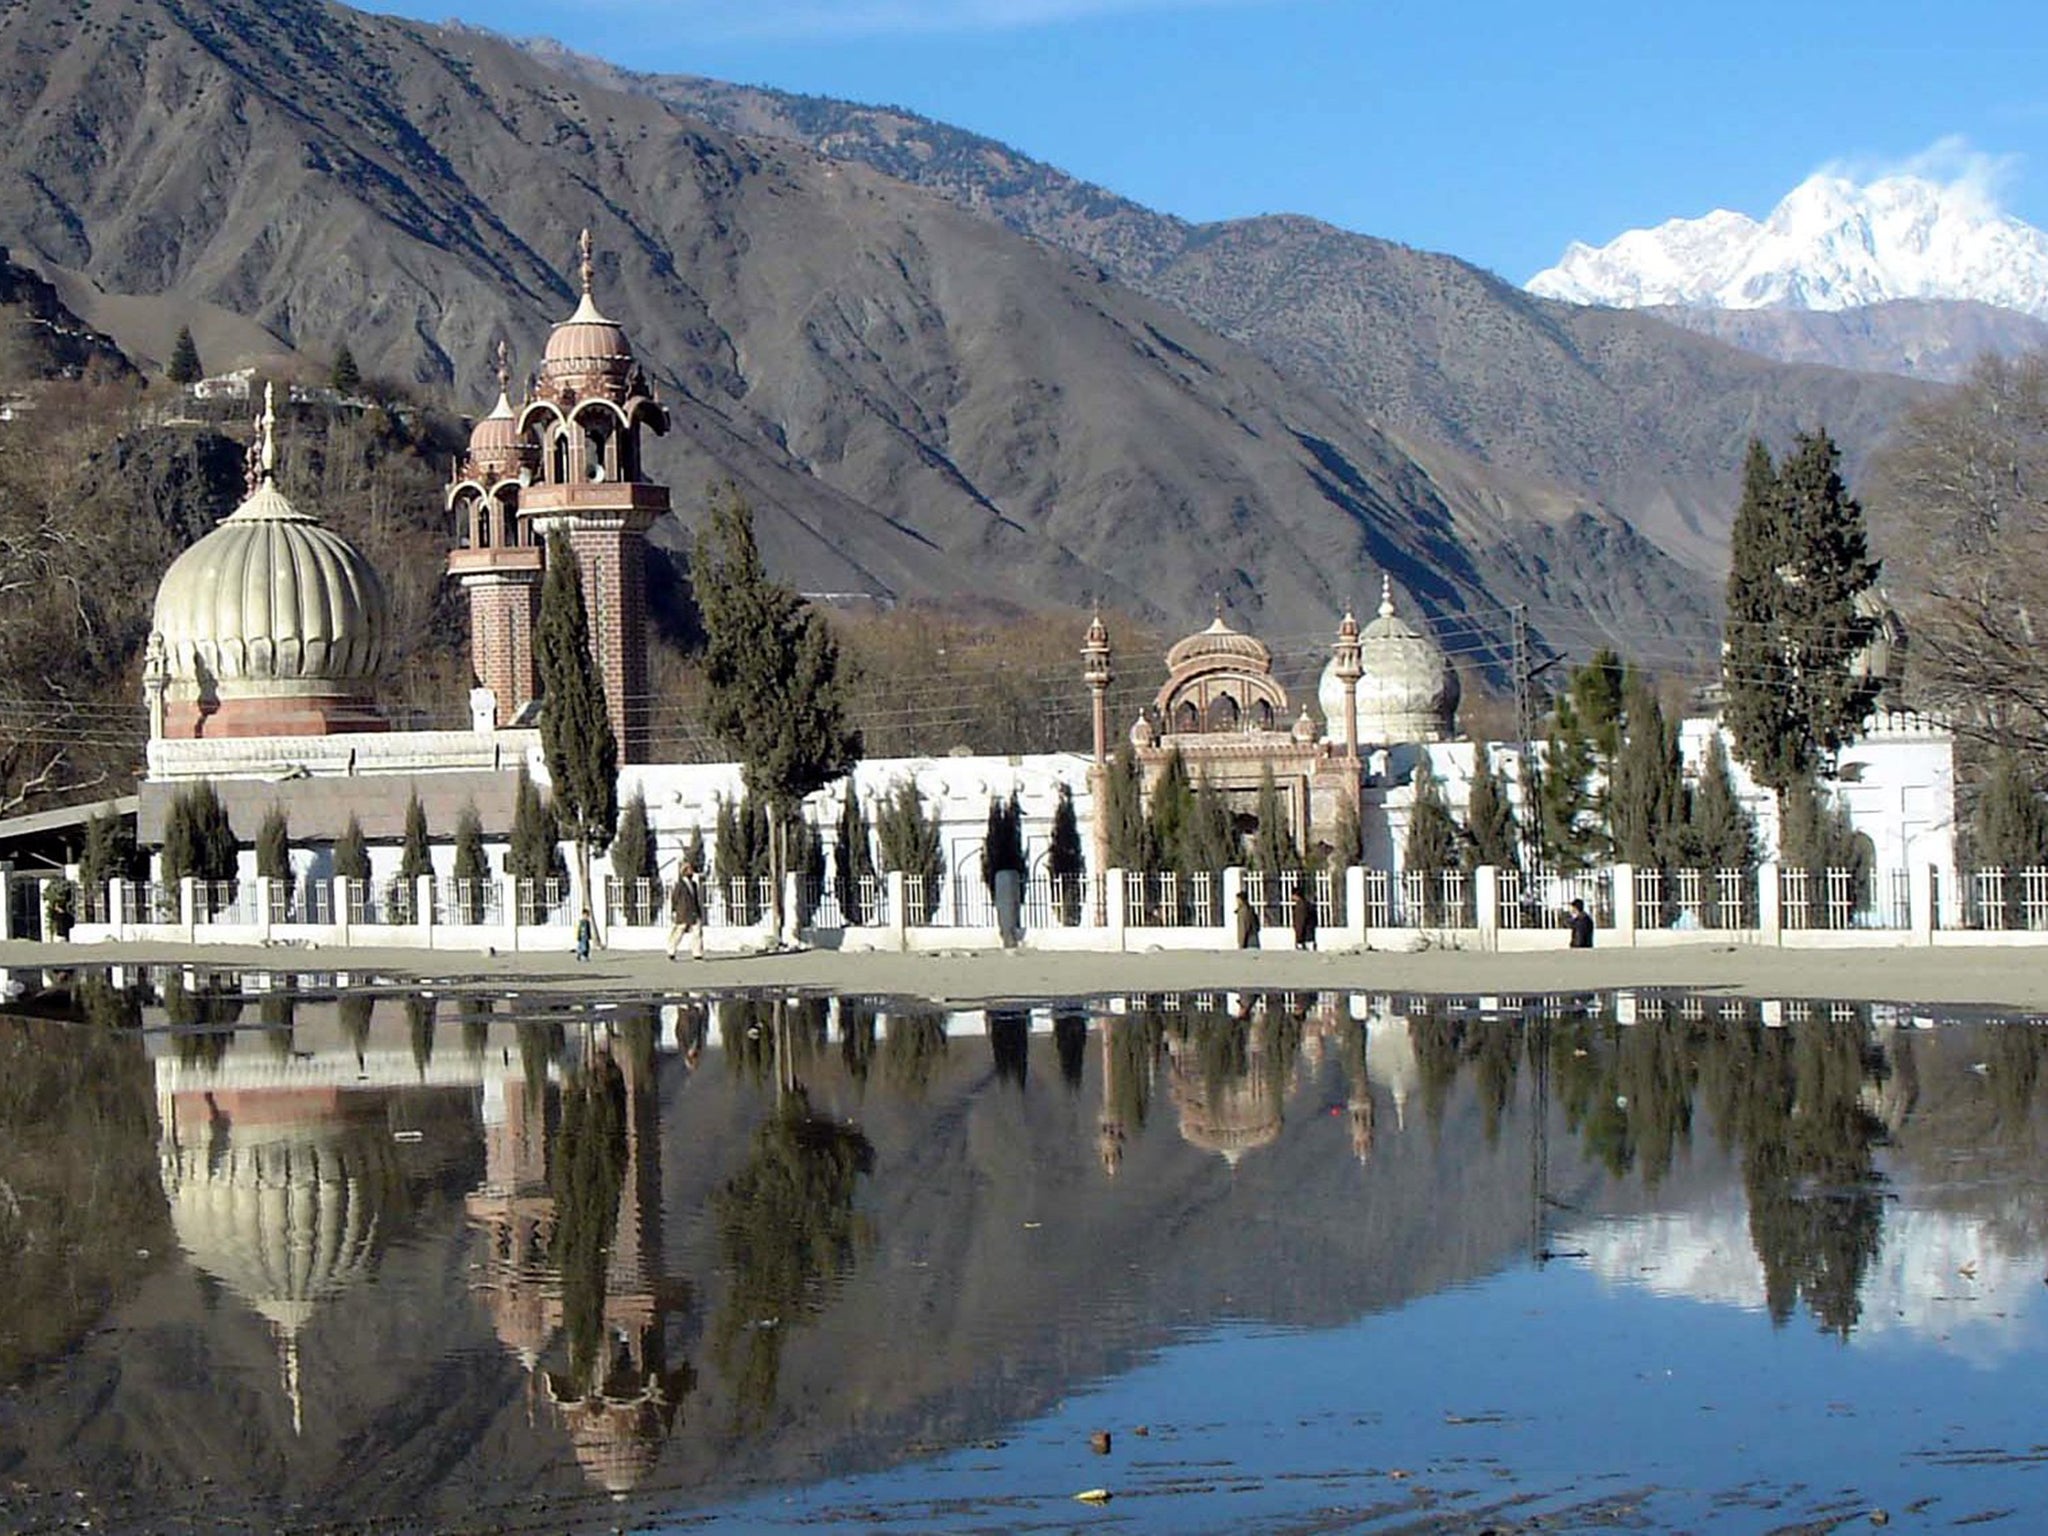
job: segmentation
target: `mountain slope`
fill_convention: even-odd
[[[1840,310],[1808,310],[1785,308],[1720,309],[1665,306],[1649,311],[1662,319],[1778,361],[1840,367],[1945,383],[1959,381],[1986,353],[2010,357],[2048,348],[2048,321],[1972,300],[1897,300]]]
[[[1852,475],[1891,419],[1921,392],[1912,382],[1812,368],[1791,371],[1639,313],[1617,317],[1535,297],[1470,264],[1296,217],[1272,216],[1197,226],[1156,213],[983,138],[900,111],[679,76],[638,75],[542,42],[521,44],[579,77],[657,98],[737,130],[777,135],[926,186],[974,212],[1079,253],[1333,395],[1413,448],[1436,446],[1482,461],[1517,508],[1536,514],[1559,505],[1593,510],[1630,523],[1710,586],[1719,585],[1744,449],[1751,434],[1782,443],[1797,429],[1826,424],[1846,447]]]
[[[489,350],[502,334],[527,361],[574,300],[566,272],[579,226],[592,225],[602,256],[598,294],[676,401],[677,427],[660,461],[687,510],[708,479],[734,477],[763,507],[763,543],[775,567],[811,590],[1079,603],[1090,593],[1150,614],[1192,621],[1220,592],[1242,611],[1319,634],[1387,570],[1426,609],[1498,641],[1507,603],[1542,581],[1538,628],[1560,644],[1597,636],[1699,648],[1709,609],[1705,588],[1601,508],[1521,496],[1493,473],[1433,449],[1413,455],[1338,401],[1068,256],[865,169],[715,130],[659,101],[570,79],[502,42],[296,0],[261,6],[242,0],[17,0],[0,22],[0,235],[78,288],[156,299],[163,312],[231,310],[317,358],[344,336],[364,369],[454,383],[481,403]]]

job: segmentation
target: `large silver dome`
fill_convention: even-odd
[[[1363,628],[1359,643],[1362,674],[1357,685],[1359,744],[1369,746],[1441,741],[1450,738],[1462,689],[1445,655],[1433,640],[1395,613],[1390,584],[1385,579],[1377,617]],[[1324,668],[1317,695],[1329,738],[1337,740],[1343,730],[1344,686],[1334,660]]]

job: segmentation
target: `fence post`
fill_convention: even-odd
[[[786,870],[783,874],[783,906],[785,933],[777,937],[779,942],[793,946],[802,943],[802,909],[801,904],[803,877],[798,871]]]
[[[331,881],[331,900],[333,911],[333,919],[339,944],[344,947],[351,945],[352,914],[350,908],[350,880],[343,876],[334,876]]]
[[[1128,918],[1128,890],[1124,870],[1112,867],[1107,873],[1107,884],[1105,907],[1107,925],[1111,940],[1110,948],[1117,952],[1123,952],[1126,947],[1126,933]]]
[[[256,922],[259,942],[266,944],[272,941],[272,897],[275,878],[260,875],[255,880],[257,909]]]
[[[902,870],[892,870],[886,873],[886,898],[889,925],[896,952],[903,953],[908,951],[908,917],[906,901],[906,877]]]
[[[194,943],[196,936],[197,914],[198,905],[196,877],[188,875],[180,878],[179,896],[180,908],[180,923],[184,931],[183,939],[186,944]]]
[[[1915,939],[1919,942],[1932,945],[1938,921],[1935,902],[1936,896],[1936,871],[1931,864],[1913,864],[1908,869],[1910,926]]]
[[[1636,928],[1636,907],[1635,867],[1628,863],[1618,863],[1610,866],[1610,878],[1612,885],[1612,935],[1614,943],[1624,947],[1634,947]]]
[[[1221,873],[1222,910],[1224,919],[1222,929],[1224,945],[1228,948],[1236,947],[1237,902],[1245,887],[1245,870],[1238,866],[1228,866]]]
[[[1765,861],[1757,867],[1758,913],[1759,942],[1772,945],[1782,944],[1782,885],[1780,877],[1780,865],[1775,861]]]
[[[414,877],[414,909],[417,925],[425,930],[425,948],[431,951],[436,945],[436,915],[434,897],[434,878],[430,873]]]
[[[107,907],[108,919],[114,939],[125,941],[128,937],[127,882],[118,878],[107,881]]]
[[[519,948],[519,881],[517,876],[507,873],[496,876],[500,887],[500,905],[501,925],[504,930],[503,943],[507,953],[517,953]]]
[[[1479,948],[1486,951],[1497,951],[1499,943],[1500,921],[1500,886],[1498,865],[1482,864],[1474,868],[1470,877],[1474,882],[1474,910]]]

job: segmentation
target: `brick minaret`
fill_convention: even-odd
[[[581,239],[582,300],[574,316],[553,328],[532,395],[517,417],[518,436],[537,457],[535,479],[520,496],[518,514],[531,543],[543,545],[551,531],[563,531],[580,564],[594,660],[602,677],[622,763],[647,760],[649,697],[646,633],[645,532],[671,506],[668,489],[643,477],[640,432],[666,433],[670,419],[635,362],[623,329],[597,311],[592,294],[594,269],[588,230]]]
[[[509,398],[504,346],[499,347],[500,394],[496,407],[473,428],[466,457],[458,463],[446,499],[456,518],[459,547],[449,553],[448,570],[462,583],[470,609],[472,666],[479,683],[495,695],[495,725],[509,725],[532,701],[536,692],[533,636],[542,563],[540,547],[519,516],[522,486],[538,466],[538,450],[521,440]]]

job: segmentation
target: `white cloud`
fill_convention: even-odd
[[[1951,135],[1902,160],[1885,160],[1872,157],[1852,157],[1830,162],[1814,174],[1840,177],[1863,187],[1890,177],[1908,177],[1937,185],[1956,198],[1969,202],[1983,217],[2001,213],[2006,193],[2020,175],[2024,157],[2016,154],[1994,154],[1976,148],[1962,135]]]

